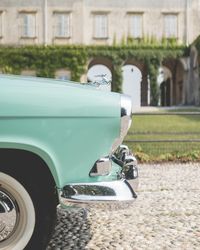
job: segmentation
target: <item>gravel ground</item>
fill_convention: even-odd
[[[164,164],[160,165],[139,165],[140,183],[138,194],[138,198],[132,205],[125,209],[118,211],[114,209],[107,211],[100,209],[90,209],[86,217],[83,209],[64,212],[58,209],[58,223],[56,227],[56,231],[49,245],[48,250],[55,250],[63,249],[67,250],[74,249],[80,250],[84,249],[95,250],[99,249],[128,250],[152,250],[161,249],[166,250],[170,249],[183,250],[187,250],[200,249],[200,164]]]

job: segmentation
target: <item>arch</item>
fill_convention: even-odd
[[[188,71],[189,63],[187,58],[183,59],[174,59],[170,58],[172,59],[167,59],[163,61],[162,66],[170,70],[171,74],[170,81],[170,94],[171,96],[170,101],[170,105],[181,105],[186,103],[188,90]]]
[[[106,75],[106,78],[112,82],[112,78],[113,72],[112,74],[113,68],[112,63],[109,59],[102,57],[96,57],[98,58],[94,58],[89,62],[88,67],[87,76],[87,80],[88,82],[97,80],[101,78],[101,75]],[[110,91],[111,90],[111,86],[100,86],[101,91],[102,90],[106,90]]]
[[[141,72],[142,74],[144,71],[145,65],[142,61],[138,61],[133,58],[129,58],[125,61],[124,65],[132,65],[138,68]]]
[[[109,59],[105,57],[99,56],[97,57],[95,57],[90,59],[88,65],[88,69],[89,69],[93,66],[97,64],[101,64],[109,68],[112,73],[113,68],[112,61]]]
[[[141,76],[141,102],[140,106],[148,106],[150,102],[150,89],[149,85],[150,83],[148,77],[148,71],[147,66],[144,61],[136,60],[133,58],[129,58],[125,61],[124,65],[132,65],[136,67],[140,70],[142,75]]]
[[[157,83],[159,87],[159,105],[164,106],[171,106],[172,104],[172,98],[173,100],[172,93],[173,84],[172,79],[172,74],[169,68],[165,66],[161,66],[159,69],[158,75],[157,78]]]
[[[124,94],[127,94],[131,96],[132,100],[132,109],[134,109],[141,106],[141,89],[142,73],[140,69],[136,66],[131,64],[125,64],[122,68],[123,82],[122,89]]]
[[[95,64],[97,65],[94,65],[89,69],[87,75],[89,83],[91,81],[93,81],[100,76],[97,75],[100,75],[105,74],[106,76],[109,80],[112,80],[112,74],[108,67],[104,65],[100,64]]]

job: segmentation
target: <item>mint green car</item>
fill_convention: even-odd
[[[127,147],[121,144],[131,124],[131,100],[128,96],[98,90],[96,85],[84,85],[49,79],[1,75],[0,80],[0,250],[10,249],[14,250],[31,249],[37,250],[45,249],[54,227],[57,205],[66,210],[69,206],[91,206],[99,204],[107,205],[114,202],[122,205],[135,200],[138,176],[136,161]]]

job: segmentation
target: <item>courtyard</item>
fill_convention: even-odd
[[[200,189],[199,185],[200,175],[200,168],[199,163],[175,164],[170,164],[141,165],[139,166],[140,182],[137,200],[130,206],[122,210],[113,209],[109,211],[103,209],[90,209],[85,217],[84,210],[71,210],[65,213],[58,210],[58,223],[56,227],[56,231],[48,249],[87,249],[94,250],[98,249],[139,250],[172,249],[179,250],[192,250],[199,249],[200,243],[200,213],[199,209],[200,203]]]

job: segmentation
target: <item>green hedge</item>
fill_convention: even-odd
[[[47,47],[41,46],[8,47],[2,46],[0,48],[0,69],[5,73],[20,74],[21,70],[26,69],[32,69],[37,72],[37,76],[48,77],[54,77],[56,70],[60,68],[68,68],[71,72],[72,80],[79,81],[82,74],[86,73],[89,60],[96,57],[104,57],[111,60],[113,65],[113,83],[112,87],[114,91],[121,92],[122,86],[122,71],[121,69],[123,64],[127,59],[134,58],[134,60],[145,63],[147,67],[151,85],[151,105],[157,105],[158,99],[158,90],[156,80],[159,66],[164,59],[171,58],[177,58],[181,57],[186,53],[187,49],[185,46],[178,46],[173,44],[153,45],[139,44],[104,46],[48,46]]]

